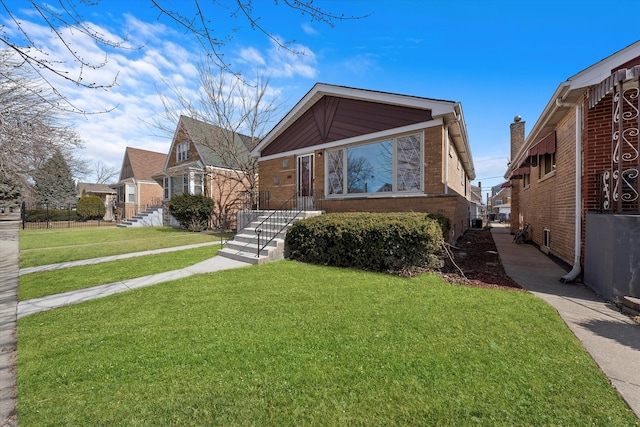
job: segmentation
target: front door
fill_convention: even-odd
[[[296,196],[297,194],[297,207],[300,209],[311,210],[313,207],[313,183],[314,179],[313,174],[313,163],[314,155],[312,154],[297,156],[296,172],[297,176]]]

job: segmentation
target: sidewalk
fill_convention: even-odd
[[[5,214],[0,216],[0,427],[17,426],[17,412],[16,401],[17,397],[16,364],[17,341],[16,330],[16,316],[18,299],[17,295],[18,285],[18,260],[19,246],[18,235],[20,214]]]
[[[201,274],[248,266],[252,264],[215,256],[209,259],[185,268],[127,280],[68,292],[19,302],[17,306],[17,319],[35,313],[95,299],[134,289],[191,276],[195,274]],[[140,256],[136,252],[128,256],[131,257]],[[91,264],[93,260],[87,260],[87,264]]]
[[[591,290],[582,284],[568,284],[558,281],[567,272],[534,246],[515,244],[508,228],[497,224],[493,224],[492,234],[501,260],[507,274],[519,284],[554,307],[564,321],[621,395],[636,415],[640,418],[640,326],[619,311],[616,306],[605,302]]]

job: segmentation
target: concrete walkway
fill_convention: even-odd
[[[193,275],[250,266],[251,264],[217,256],[185,268],[151,275],[78,290],[19,302],[17,309],[17,318],[35,313],[95,299],[134,289],[183,278]],[[128,254],[133,258],[137,254]],[[89,264],[93,260],[87,260]]]
[[[515,244],[508,228],[495,224],[492,229],[493,238],[506,273],[520,285],[555,308],[561,317],[631,408],[640,419],[640,325],[635,324],[630,318],[619,311],[616,306],[605,302],[590,289],[581,284],[565,284],[558,280],[567,272],[534,246]]]
[[[19,275],[34,273],[38,272],[55,270],[79,266],[95,264],[125,259],[142,256],[158,254],[178,251],[197,248],[207,246],[219,245],[219,242],[207,242],[203,243],[165,248],[138,252],[125,254],[121,254],[83,260],[72,261],[61,263],[37,266],[25,268],[19,270]]]
[[[17,393],[16,370],[17,342],[16,329],[18,294],[18,261],[19,247],[18,234],[20,219],[19,214],[0,214],[0,427],[10,427],[17,426]]]

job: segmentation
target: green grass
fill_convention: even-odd
[[[191,233],[166,227],[120,228],[93,228],[34,230],[21,230],[20,235],[20,267],[22,268],[127,253],[206,242],[219,241],[220,235],[215,234]]]
[[[20,302],[21,301],[90,287],[154,274],[183,268],[215,256],[220,246],[215,245],[154,255],[143,256],[122,260],[71,268],[29,274],[20,276],[18,296]]]
[[[19,419],[22,426],[90,426],[313,425],[564,426],[637,426],[637,420],[551,306],[527,293],[456,286],[442,282],[437,276],[425,275],[412,279],[284,261],[265,265],[201,275],[25,317],[18,321],[18,369]]]

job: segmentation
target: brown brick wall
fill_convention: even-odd
[[[269,160],[260,160],[259,165],[260,176],[259,187],[260,191],[270,191],[270,196],[271,208],[275,208],[280,205],[283,201],[287,200],[295,194],[295,156],[287,156]],[[279,180],[279,184],[274,183],[276,176]],[[287,166],[283,163],[287,161]],[[316,178],[316,184],[319,182]]]
[[[424,129],[424,166],[425,194],[436,195],[443,194],[443,190],[444,174],[443,169],[444,135],[444,128],[440,126],[435,127]]]
[[[163,187],[156,183],[140,183],[140,181],[137,185],[136,191],[139,191],[139,200],[141,205],[146,206],[160,204],[163,198]]]
[[[530,184],[527,188],[523,188],[523,180],[514,180],[515,187],[512,193],[512,232],[523,225],[518,223],[518,217],[522,218],[522,222],[530,223],[530,234],[533,240],[537,245],[542,246],[544,229],[550,230],[551,241],[549,249],[550,253],[571,264],[575,256],[574,252],[575,190],[575,146],[576,142],[575,129],[575,109],[570,109],[558,124],[556,128],[557,147],[556,152],[556,170],[543,178],[539,178],[540,166],[531,166]]]
[[[447,196],[439,196],[402,197],[380,198],[334,199],[323,200],[323,208],[327,213],[342,212],[420,212],[441,214],[451,219],[452,229],[448,241],[453,242],[467,229],[470,220],[468,202],[463,197],[455,195]]]
[[[458,168],[458,156],[452,144],[452,155],[449,170],[451,192],[449,196],[443,196],[443,178],[444,174],[442,164],[444,148],[444,128],[440,126],[424,129],[425,150],[424,181],[425,196],[415,197],[396,196],[392,197],[329,199],[323,201],[322,208],[328,212],[354,212],[358,211],[375,212],[403,212],[410,211],[440,213],[450,218],[453,228],[452,241],[463,233],[468,227],[470,219],[467,199],[456,194],[465,195],[465,185],[461,181],[461,172]],[[296,187],[295,155],[260,161],[260,191],[270,191],[270,207],[275,208],[295,194]],[[314,187],[318,194],[324,194],[324,165],[325,155],[324,150],[316,150],[314,154]],[[275,177],[279,178],[279,184],[275,184]],[[282,165],[286,158],[288,165]],[[468,189],[470,183],[466,180]]]

